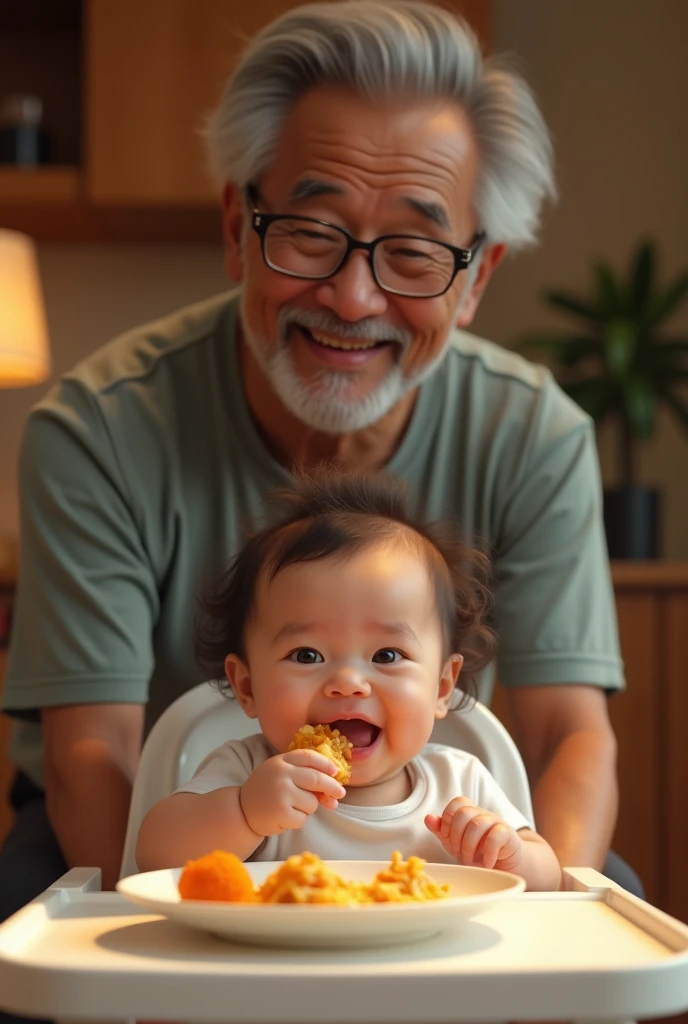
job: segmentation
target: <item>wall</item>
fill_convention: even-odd
[[[502,268],[491,284],[486,303],[476,319],[475,332],[507,345],[524,329],[566,324],[547,315],[538,295],[545,286],[562,286],[574,290],[587,288],[589,259],[599,255],[622,267],[638,239],[648,234],[659,242],[662,278],[668,279],[688,267],[688,78],[684,48],[688,35],[688,3],[677,0],[494,0],[494,49],[511,52],[536,93],[555,139],[560,202],[546,217],[541,247]],[[664,496],[664,555],[688,560],[688,436],[667,416],[661,416],[656,439],[641,451],[640,478],[663,489]],[[604,428],[599,438],[603,475],[608,484],[615,483],[614,431]],[[671,325],[672,333],[688,337],[688,302]]]
[[[555,138],[561,199],[546,219],[542,248],[508,263],[495,277],[474,330],[508,346],[520,331],[550,323],[537,297],[546,284],[585,288],[588,259],[596,253],[621,264],[638,238],[649,233],[661,244],[662,273],[667,276],[688,265],[688,205],[685,186],[688,181],[687,82],[684,48],[688,32],[688,4],[683,0],[524,0],[494,0],[494,49],[512,51],[537,93]],[[39,253],[57,373],[118,332],[224,288],[220,251],[210,247],[144,248],[43,245]],[[665,556],[688,559],[688,504],[687,441],[670,420],[661,419],[657,439],[642,452],[641,476],[665,489]],[[15,473],[17,448],[25,414],[43,389],[0,393],[0,538],[17,532]],[[599,439],[605,480],[614,481],[613,435],[606,430]],[[683,312],[674,329],[688,331],[688,312]]]

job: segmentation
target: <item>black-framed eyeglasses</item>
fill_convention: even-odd
[[[247,195],[252,211],[252,226],[260,238],[263,258],[268,267],[282,274],[306,280],[324,280],[333,276],[342,268],[354,250],[361,249],[367,253],[372,275],[378,287],[386,292],[411,298],[433,298],[442,295],[450,288],[458,273],[469,266],[485,236],[484,232],[476,233],[468,248],[459,248],[443,242],[411,234],[383,235],[368,243],[355,238],[344,228],[310,217],[263,213],[258,210],[259,198],[255,186],[248,186]]]

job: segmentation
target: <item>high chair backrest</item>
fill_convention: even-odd
[[[235,700],[222,695],[215,686],[204,682],[185,693],[169,706],[154,725],[144,745],[134,783],[121,871],[121,878],[136,872],[135,851],[136,839],[141,822],[149,808],[192,777],[199,764],[211,750],[230,740],[243,738],[258,731],[256,721],[248,718]],[[475,701],[465,710],[450,712],[446,718],[436,723],[431,740],[465,750],[477,756],[486,766],[511,801],[532,822],[533,812],[527,775],[520,755],[508,732],[486,706]]]

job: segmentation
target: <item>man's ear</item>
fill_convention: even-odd
[[[225,674],[240,705],[249,718],[257,718],[249,669],[247,664],[234,654],[229,654],[225,660]]]
[[[225,255],[225,271],[231,281],[242,281],[244,270],[242,240],[245,221],[247,214],[244,192],[231,182],[225,185],[222,196],[222,220]]]
[[[459,654],[452,654],[446,661],[441,673],[435,712],[435,719],[441,719],[447,716],[450,703],[463,663],[463,656]]]
[[[480,263],[478,273],[468,295],[464,297],[456,322],[455,326],[461,329],[467,328],[472,322],[485,289],[494,271],[501,262],[507,252],[507,246],[501,243],[487,246],[479,251],[478,256]]]

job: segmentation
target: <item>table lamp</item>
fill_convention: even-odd
[[[45,314],[34,243],[28,236],[17,232],[0,229],[0,387],[19,387],[40,384],[50,375],[51,365]]]

